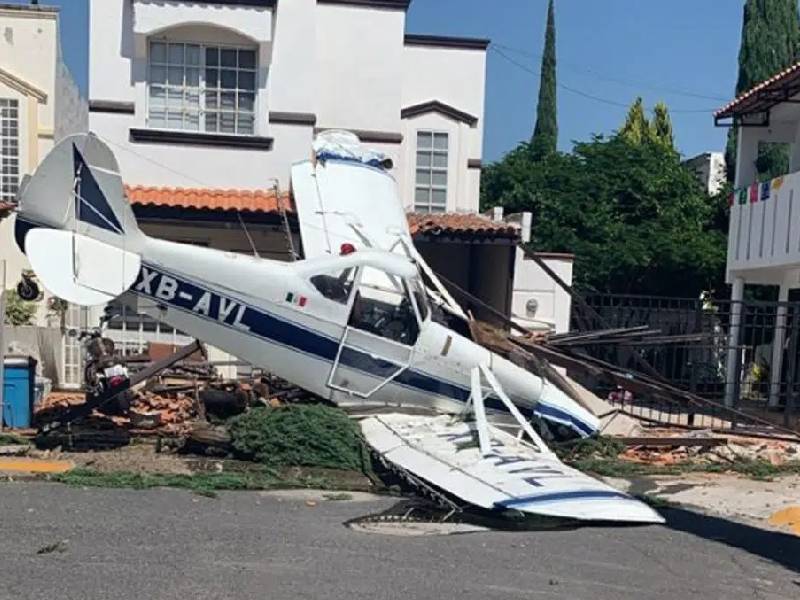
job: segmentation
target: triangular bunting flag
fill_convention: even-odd
[[[758,183],[753,183],[749,188],[749,193],[750,203],[754,203],[758,202],[758,196],[759,198],[758,190],[759,186]]]
[[[767,181],[762,183],[761,182],[760,200],[763,201],[767,200],[770,196],[771,190],[771,185],[769,181]]]
[[[740,188],[738,191],[738,201],[740,205],[746,204],[747,202],[748,192],[747,188]]]
[[[781,176],[780,177],[774,178],[771,183],[771,187],[774,191],[780,189],[784,182],[784,178],[785,177]]]

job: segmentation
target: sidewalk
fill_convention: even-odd
[[[619,489],[669,502],[710,514],[762,528],[800,535],[800,476],[795,475],[776,478],[770,481],[755,480],[728,474],[695,473],[676,476],[642,476],[630,479],[606,478],[607,482]]]

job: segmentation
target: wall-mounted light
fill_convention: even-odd
[[[527,301],[525,306],[526,314],[529,318],[534,318],[538,309],[539,305],[538,300],[534,298],[532,298]]]

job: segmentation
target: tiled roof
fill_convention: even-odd
[[[517,238],[521,234],[518,226],[500,221],[493,221],[481,215],[472,213],[408,213],[408,222],[412,236],[421,235],[479,235],[495,237]]]
[[[133,206],[173,207],[202,210],[234,210],[265,213],[279,211],[278,201],[273,190],[219,190],[203,188],[179,188],[144,186],[124,186],[128,197]],[[465,213],[407,213],[408,223],[412,235],[448,235],[452,236],[465,235],[515,239],[520,236],[519,226],[502,222],[493,221],[479,214]],[[294,208],[287,192],[281,192],[280,197],[283,206],[287,212],[293,212]]]
[[[125,186],[126,193],[132,205],[162,207],[174,207],[213,210],[232,210],[267,213],[279,210],[278,198],[273,190],[258,190],[254,191],[229,189],[224,190],[201,188],[180,188],[141,186]],[[279,194],[284,210],[293,211],[287,192],[283,192]]]
[[[767,110],[784,99],[784,89],[800,81],[800,63],[799,61],[741,94],[725,106],[714,113],[716,119],[730,117],[737,113],[746,112],[756,112]],[[799,91],[798,86],[794,86],[794,88],[787,96],[791,96]]]

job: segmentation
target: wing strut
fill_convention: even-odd
[[[465,415],[474,412],[481,454],[485,456],[492,454],[491,445],[491,432],[486,417],[482,386],[482,378],[513,416],[520,426],[520,433],[526,433],[537,450],[544,455],[554,455],[504,391],[500,383],[489,367],[485,365],[481,365],[472,369],[471,374],[471,394],[465,407]]]

